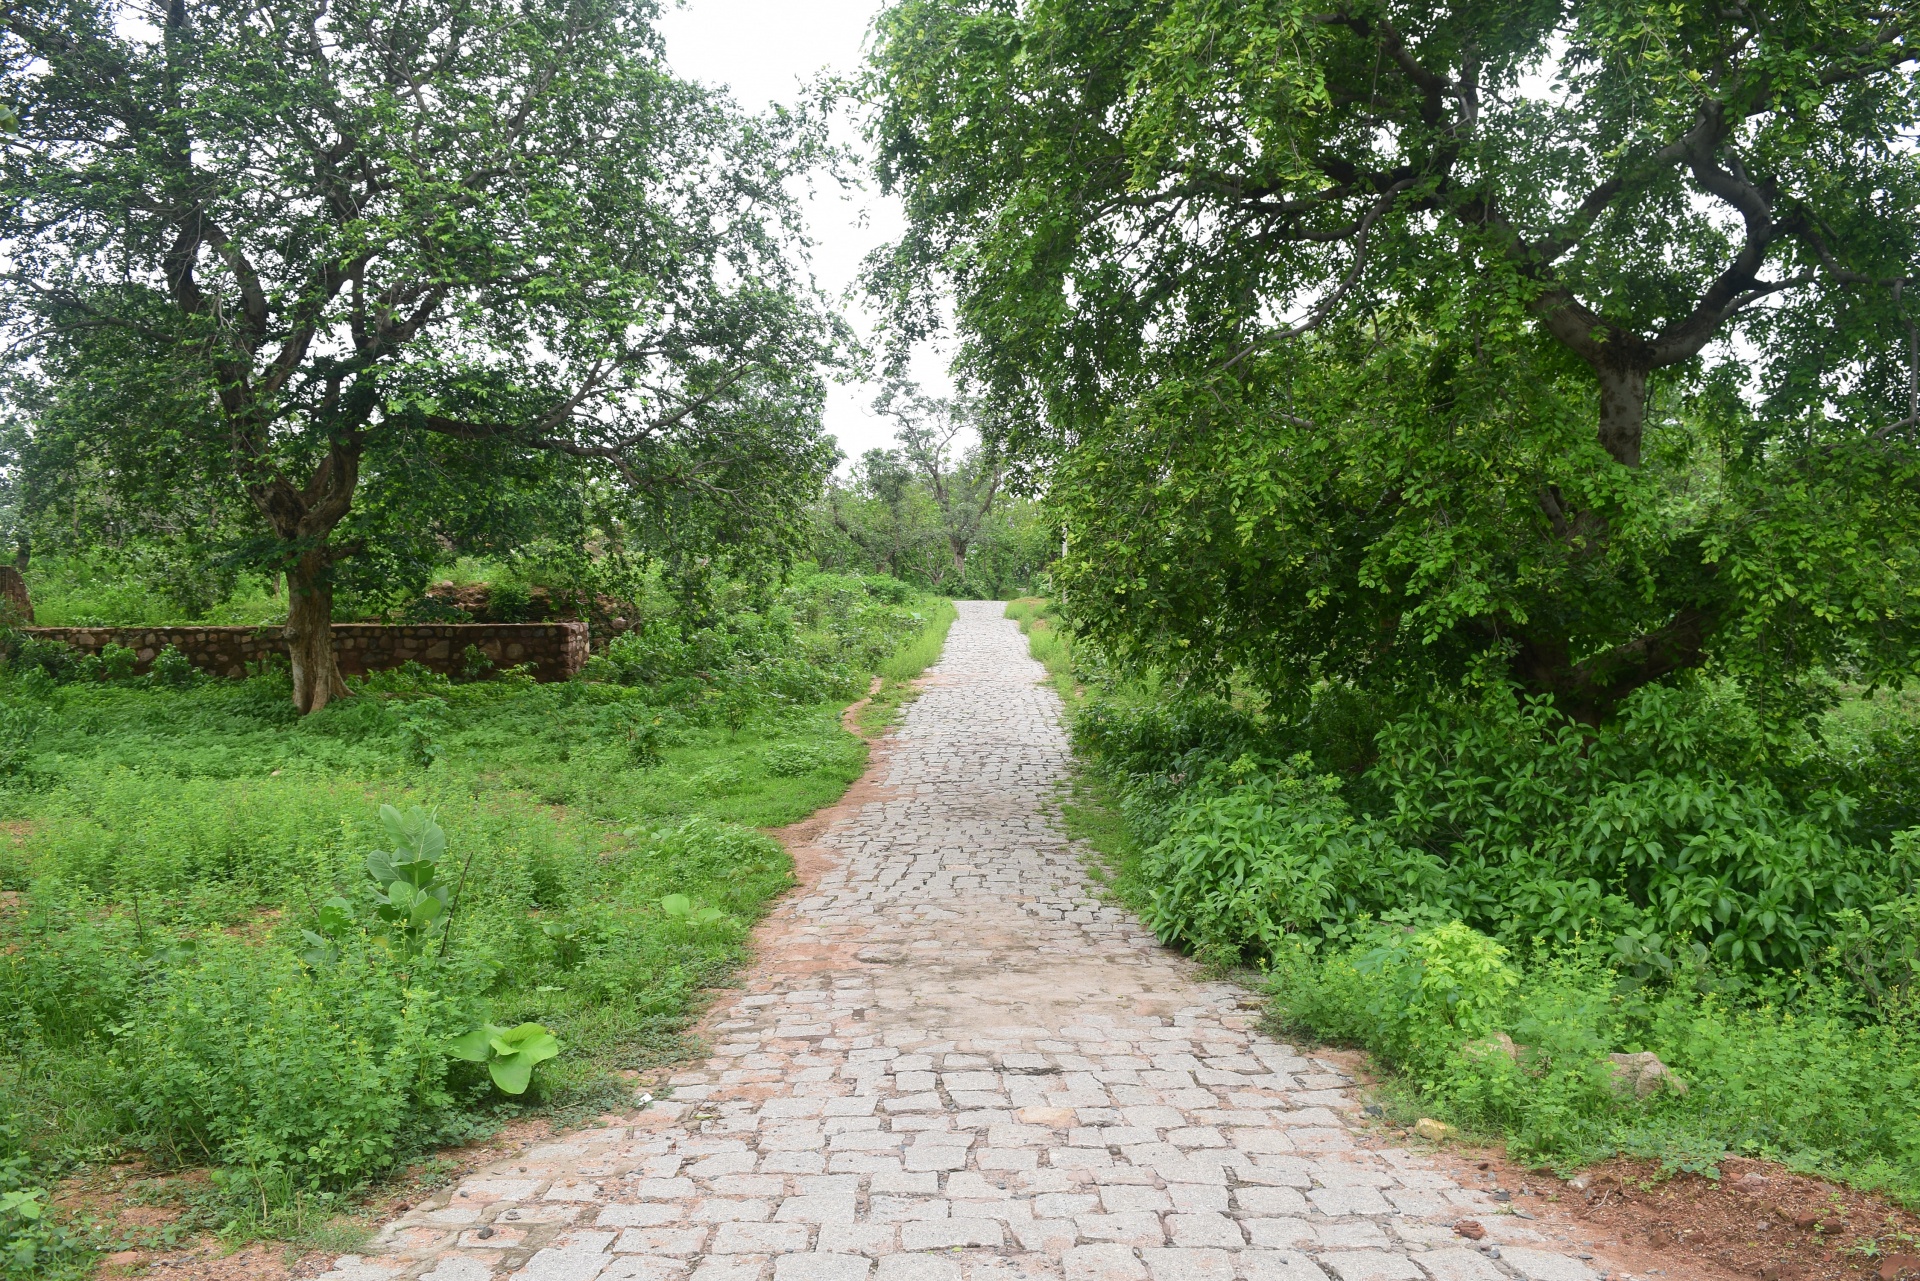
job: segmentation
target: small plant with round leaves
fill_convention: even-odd
[[[448,1051],[452,1057],[486,1065],[493,1083],[504,1093],[519,1096],[529,1088],[534,1069],[538,1064],[554,1057],[561,1051],[558,1040],[542,1024],[527,1022],[507,1029],[488,1022],[453,1040]]]
[[[686,894],[674,893],[664,896],[660,901],[660,907],[664,914],[690,928],[699,928],[713,925],[728,919],[728,914],[716,907],[698,905]]]

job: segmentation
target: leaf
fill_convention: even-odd
[[[451,1056],[465,1061],[480,1062],[488,1061],[492,1054],[490,1042],[494,1034],[499,1030],[489,1023],[453,1039],[448,1043],[447,1052]]]
[[[534,1065],[519,1055],[491,1059],[488,1064],[489,1072],[494,1084],[505,1093],[516,1096],[524,1093],[529,1086]]]
[[[414,903],[410,910],[408,920],[411,927],[417,930],[427,928],[445,914],[445,906],[437,899],[429,895],[422,894]]]
[[[45,1208],[38,1199],[45,1193],[38,1189],[29,1189],[0,1193],[0,1214],[11,1214],[28,1221],[38,1221],[42,1216]]]
[[[353,922],[353,914],[351,904],[344,898],[334,895],[321,904],[318,914],[318,921],[320,932],[330,937],[337,936],[350,928]]]
[[[542,1025],[530,1022],[519,1025],[506,1034],[504,1038],[509,1044],[514,1046],[518,1054],[532,1063],[541,1062],[556,1056],[560,1049],[559,1041]]]
[[[679,893],[673,893],[665,896],[660,900],[660,906],[663,912],[671,916],[685,918],[691,915],[693,907],[692,900],[686,895]]]

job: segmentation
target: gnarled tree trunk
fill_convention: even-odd
[[[279,538],[289,545],[284,563],[288,590],[288,616],[284,635],[291,660],[294,704],[302,715],[319,710],[334,698],[352,694],[341,677],[332,644],[331,621],[333,598],[331,566],[350,549],[328,544],[329,536],[349,511],[357,480],[363,438],[358,433],[333,440],[305,487],[297,489],[279,472],[249,487],[250,495]]]
[[[330,557],[324,548],[303,553],[288,571],[288,621],[284,632],[292,667],[293,701],[303,715],[322,709],[332,698],[350,696],[339,670],[331,639],[332,586],[328,574]]]

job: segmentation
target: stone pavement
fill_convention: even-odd
[[[672,1079],[672,1096],[612,1125],[544,1143],[424,1202],[380,1233],[375,1253],[339,1259],[326,1281],[494,1281],[1331,1281],[1589,1281],[1595,1273],[1515,1216],[1406,1151],[1368,1147],[1346,1123],[1355,1103],[1341,1070],[1255,1032],[1254,1001],[1158,945],[1129,914],[1090,895],[1079,855],[1047,811],[1069,762],[1056,697],[999,604],[962,603],[943,658],[878,763],[885,777],[825,830],[819,878],[776,908],[745,990],[723,1001],[706,1023],[713,1057]],[[1453,1233],[1450,1224],[1470,1215],[1488,1228],[1477,1248]]]

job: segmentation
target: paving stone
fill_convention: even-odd
[[[1541,1250],[1512,1246],[1502,1249],[1502,1258],[1510,1267],[1530,1281],[1594,1281],[1596,1274],[1581,1261],[1564,1255]]]
[[[857,1195],[852,1192],[794,1196],[784,1199],[774,1217],[778,1221],[849,1224],[855,1221],[857,1209]]]
[[[1475,1250],[1455,1247],[1430,1250],[1413,1257],[1434,1281],[1505,1281],[1505,1276],[1494,1262]]]
[[[1166,1215],[1165,1226],[1175,1246],[1193,1248],[1210,1247],[1241,1248],[1246,1243],[1238,1224],[1224,1215],[1216,1213],[1177,1214]]]
[[[1341,1281],[1424,1281],[1423,1273],[1414,1260],[1406,1255],[1375,1250],[1325,1251],[1316,1256],[1320,1265]]]
[[[436,1267],[423,1275],[423,1281],[489,1281],[494,1272],[491,1264],[478,1259],[462,1256],[447,1255],[440,1258]]]
[[[774,1281],[865,1281],[872,1267],[872,1260],[858,1255],[827,1253],[783,1254],[774,1259]]]
[[[1389,1214],[1394,1208],[1376,1189],[1361,1187],[1312,1188],[1305,1195],[1316,1209],[1330,1215],[1371,1214]]]
[[[768,1260],[763,1256],[737,1256],[730,1258],[710,1258],[702,1261],[692,1274],[692,1281],[761,1281],[768,1270]]]
[[[1261,1034],[1240,990],[1208,979],[1088,886],[1082,850],[1064,835],[1050,806],[1071,765],[1057,698],[1000,604],[962,602],[945,651],[891,738],[877,745],[860,800],[840,807],[808,853],[811,882],[774,908],[744,986],[709,1012],[707,1057],[672,1074],[673,1098],[505,1159],[382,1229],[375,1252],[340,1257],[325,1281],[1003,1281],[1595,1281],[1591,1272],[1412,1152],[1359,1148],[1346,1119],[1354,1107],[1348,1075]],[[1453,1244],[1444,1224],[1466,1212],[1483,1218],[1511,1268]],[[494,1235],[460,1244],[484,1220]]]
[[[596,1281],[676,1281],[685,1276],[689,1266],[685,1260],[652,1257],[624,1256],[613,1259],[599,1274]]]
[[[1119,1244],[1097,1244],[1076,1247],[1065,1252],[1062,1261],[1066,1281],[1144,1281],[1147,1275],[1145,1267],[1133,1250]]]
[[[880,1260],[874,1281],[961,1281],[962,1272],[961,1265],[956,1260],[928,1254],[911,1253],[891,1255]]]
[[[721,1224],[713,1239],[711,1250],[713,1254],[743,1254],[803,1251],[808,1247],[809,1229],[805,1224],[789,1223],[732,1223]]]
[[[1140,1255],[1153,1281],[1234,1281],[1234,1255],[1226,1250],[1174,1248],[1140,1250]]]
[[[1302,1253],[1287,1251],[1256,1251],[1241,1252],[1235,1259],[1236,1275],[1244,1281],[1328,1281],[1327,1274]]]
[[[618,1253],[643,1253],[674,1256],[690,1256],[699,1253],[708,1236],[708,1230],[704,1228],[686,1228],[655,1227],[630,1229],[621,1233],[611,1248]]]
[[[901,1224],[899,1231],[902,1250],[916,1250],[964,1247],[998,1247],[1004,1243],[1004,1230],[1001,1223],[987,1219],[941,1219],[915,1221]]]

